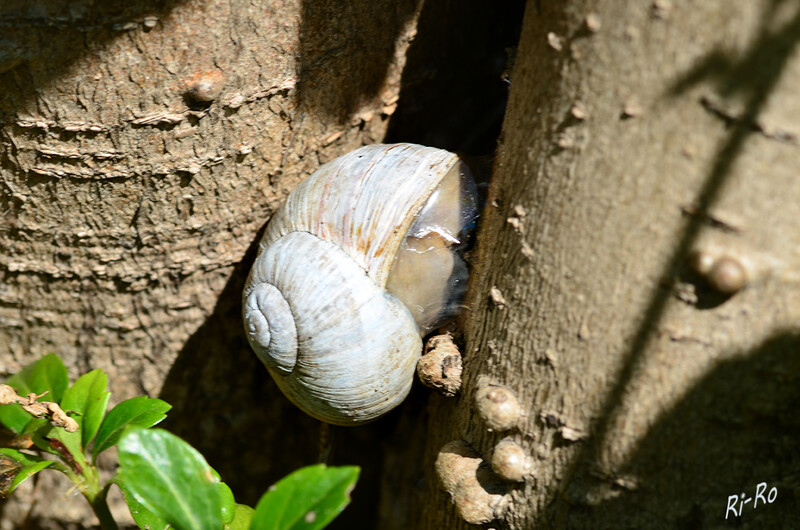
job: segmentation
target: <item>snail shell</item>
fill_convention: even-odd
[[[473,226],[478,211],[474,184],[465,163],[456,155],[442,150],[410,144],[365,146],[322,166],[297,187],[269,223],[243,293],[243,317],[248,340],[284,394],[307,414],[333,424],[350,425],[375,419],[398,405],[408,394],[422,346],[421,337],[455,313],[466,289],[467,267],[458,252],[466,229]]]

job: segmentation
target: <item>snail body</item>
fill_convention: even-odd
[[[408,395],[422,347],[422,336],[455,313],[466,286],[467,268],[457,251],[465,228],[475,222],[477,203],[470,172],[458,156],[442,150],[410,144],[365,146],[322,166],[292,192],[267,227],[244,289],[243,316],[248,340],[284,394],[306,413],[329,423],[351,425],[375,419],[398,405]]]

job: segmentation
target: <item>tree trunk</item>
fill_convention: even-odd
[[[499,156],[477,247],[465,333],[465,379],[460,399],[446,399],[416,388],[402,409],[364,428],[331,430],[329,462],[364,467],[352,504],[335,523],[340,528],[467,528],[464,516],[492,527],[665,528],[745,524],[755,527],[800,526],[797,438],[800,370],[799,210],[793,172],[797,161],[800,13],[796,2],[775,0],[748,2],[662,0],[634,3],[576,0],[569,2],[528,2]],[[62,355],[73,377],[94,367],[109,371],[114,401],[143,393],[160,396],[175,405],[165,425],[194,444],[231,484],[239,502],[252,503],[279,476],[318,459],[318,426],[282,398],[245,342],[239,314],[241,290],[260,230],[288,191],[321,163],[368,142],[411,141],[477,154],[491,152],[504,105],[503,48],[514,44],[520,5],[479,2],[251,2],[191,1],[61,2],[12,0],[0,6],[0,216],[0,339],[7,349],[0,357],[0,371],[8,373],[50,351]],[[518,443],[534,462],[533,475],[517,485],[500,482],[483,464],[463,467],[476,487],[458,493],[455,507],[434,470],[441,448],[463,465],[470,450],[487,460],[504,437]],[[21,491],[4,508],[3,527],[78,527],[92,521],[76,500],[60,501],[65,485],[44,480]],[[506,387],[518,397],[524,413],[511,429],[489,425],[475,403],[477,389]],[[730,507],[732,495],[755,499],[763,482],[762,500]]]
[[[318,425],[283,398],[245,342],[240,314],[241,291],[261,230],[286,193],[321,164],[364,144],[388,140],[411,141],[483,154],[492,150],[502,120],[506,90],[501,77],[505,50],[518,36],[520,1],[500,9],[479,2],[361,1],[356,2],[171,0],[81,1],[9,0],[0,7],[0,270],[0,344],[0,372],[7,374],[51,351],[60,354],[73,378],[95,367],[109,372],[113,402],[143,394],[161,397],[174,405],[164,425],[196,446],[232,487],[239,502],[254,504],[270,484],[294,469],[319,460]],[[342,528],[400,525],[422,469],[424,391],[417,391],[405,410],[365,428],[331,432],[331,464],[362,464],[362,477],[351,508],[336,522]],[[90,525],[93,518],[75,497],[60,501],[69,484],[46,472],[34,487],[31,480],[3,505],[2,527],[63,528]],[[409,488],[389,484],[407,496],[380,495],[379,484],[397,477]],[[420,466],[406,466],[406,455],[420,451]]]
[[[442,400],[431,408],[425,465],[429,477],[424,505],[448,503],[433,477],[434,460],[444,444],[461,438],[488,461],[499,439],[510,437],[534,459],[534,478],[507,490],[488,480],[484,489],[456,499],[456,509],[428,512],[423,528],[467,528],[461,517],[483,501],[498,518],[492,528],[700,528],[743,524],[755,528],[788,528],[800,525],[797,439],[800,432],[800,327],[800,209],[797,192],[800,8],[797,2],[763,0],[756,2],[657,0],[653,2],[578,1],[528,2],[500,150],[481,232],[466,332],[464,394],[456,403]],[[517,396],[525,413],[515,429],[490,432],[475,404],[476,388],[488,384],[505,386]]]
[[[415,0],[342,6],[337,2],[126,2],[5,2],[1,10],[3,61],[0,69],[3,206],[2,244],[1,371],[9,373],[47,352],[58,352],[74,377],[95,367],[108,371],[114,401],[145,393],[162,397],[175,406],[166,425],[196,444],[234,487],[241,502],[253,503],[275,479],[317,457],[316,423],[300,415],[280,395],[244,341],[239,314],[241,290],[259,231],[289,190],[322,163],[359,146],[382,140],[397,99],[406,50],[413,35],[419,8]],[[38,503],[33,518],[57,518],[60,526],[83,516],[69,511],[71,503]]]

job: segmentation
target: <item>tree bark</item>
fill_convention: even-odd
[[[162,397],[174,405],[167,426],[196,445],[236,489],[239,501],[252,503],[279,477],[318,458],[317,423],[301,415],[280,395],[244,341],[239,310],[242,284],[261,228],[289,190],[322,163],[362,145],[382,140],[397,99],[406,51],[414,34],[419,2],[207,2],[203,1],[33,2],[11,0],[0,7],[0,146],[2,285],[0,289],[0,371],[7,374],[51,351],[61,355],[74,377],[96,367],[109,373],[113,401],[143,394]],[[66,503],[37,502],[32,518],[41,525],[51,518],[56,528],[86,520],[86,513],[72,511]],[[34,500],[63,496],[64,483],[56,494],[44,489],[21,491],[14,498],[24,500],[14,526]]]
[[[789,528],[799,524],[797,492],[800,360],[800,287],[798,283],[800,218],[796,174],[800,70],[800,6],[795,2],[658,1],[653,2],[580,1],[528,2],[497,163],[481,232],[466,332],[464,395],[456,402],[440,400],[431,407],[425,465],[429,477],[424,504],[450,502],[434,480],[433,463],[444,444],[461,438],[488,461],[499,439],[511,437],[535,460],[535,477],[518,486],[507,485],[503,502],[494,504],[495,528],[695,528],[742,524],[762,528]],[[486,383],[507,387],[518,397],[525,413],[517,428],[491,433],[474,404],[475,390]],[[428,512],[423,528],[468,528],[457,509]],[[752,502],[761,482],[778,491],[774,502]],[[730,495],[747,502],[738,516],[728,511]]]
[[[275,1],[262,2],[201,0],[51,1],[9,0],[0,7],[0,293],[0,373],[10,374],[49,351],[60,354],[73,378],[97,367],[109,373],[113,402],[142,394],[161,397],[174,406],[163,425],[195,445],[233,488],[238,502],[254,504],[271,483],[298,467],[316,462],[320,456],[318,425],[283,398],[245,342],[240,314],[241,292],[261,230],[287,193],[322,163],[362,145],[383,141],[413,141],[482,155],[492,150],[503,114],[506,88],[501,78],[506,47],[517,41],[521,1],[500,9],[481,2],[359,1]],[[334,524],[341,528],[397,527],[419,516],[408,511],[423,473],[425,391],[417,390],[402,411],[362,429],[334,429],[330,436],[329,464],[360,464],[363,472],[351,507]],[[31,480],[3,505],[2,528],[80,528],[94,520],[76,497],[60,501],[69,484],[45,472],[36,486]]]
[[[465,375],[461,397],[449,400],[416,388],[402,409],[364,428],[331,430],[329,463],[363,465],[353,504],[336,522],[339,528],[465,528],[465,502],[493,528],[694,528],[732,524],[729,496],[755,497],[759,483],[777,490],[775,502],[746,505],[736,520],[755,527],[798,526],[798,387],[800,223],[794,174],[798,142],[800,10],[794,1],[768,0],[740,3],[683,0],[534,2],[528,1],[491,193],[478,239],[469,308],[464,319]],[[479,155],[491,151],[504,105],[503,48],[514,44],[519,5],[491,6],[484,2],[220,2],[216,1],[34,2],[12,0],[0,6],[0,265],[1,372],[9,373],[49,351],[62,355],[73,377],[96,367],[109,372],[114,401],[146,392],[175,405],[165,425],[194,444],[232,486],[238,501],[252,504],[275,479],[318,458],[318,426],[282,398],[246,344],[239,315],[241,290],[261,228],[289,190],[320,164],[367,142],[413,141]],[[4,506],[3,527],[80,528],[93,520],[75,501],[57,502],[65,485],[43,483]],[[434,469],[439,451],[456,440],[482,458],[479,488],[452,503]],[[511,389],[524,412],[514,428],[490,430],[474,403],[476,391],[489,385]],[[485,464],[502,438],[515,440],[534,461],[534,476],[517,485],[497,481]]]

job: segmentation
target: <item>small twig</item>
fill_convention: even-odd
[[[738,109],[734,109],[713,97],[708,95],[701,97],[700,102],[704,109],[724,122],[726,126],[732,126],[738,124],[742,124],[770,139],[789,144],[797,144],[798,140],[797,134],[791,131],[768,125],[760,121],[746,118],[744,110]]]
[[[46,392],[39,395],[31,393],[26,397],[19,396],[11,386],[0,383],[0,405],[4,405],[17,403],[28,413],[37,418],[45,417],[50,421],[53,426],[63,428],[68,432],[73,432],[77,431],[79,427],[77,422],[66,414],[57,403],[37,400],[48,393]]]
[[[687,204],[682,206],[681,207],[681,211],[686,215],[695,217],[707,223],[711,226],[719,229],[725,232],[738,234],[744,231],[740,227],[735,225],[698,208],[695,204]]]

